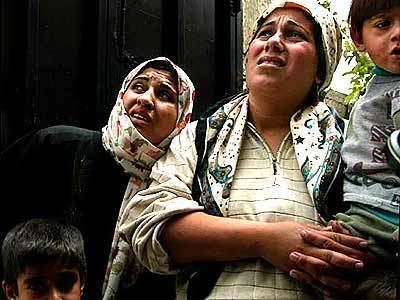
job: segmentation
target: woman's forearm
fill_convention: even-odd
[[[258,257],[260,256],[261,249],[260,236],[264,236],[266,240],[271,233],[268,223],[212,216],[201,212],[195,212],[172,218],[165,226],[160,238],[161,242],[173,261],[176,264],[205,261],[230,261]]]
[[[342,267],[348,269],[357,269],[361,261],[350,257],[360,252],[346,247],[345,254],[340,251],[340,247],[333,246],[334,250],[329,250],[319,246],[313,245],[303,240],[302,233],[306,230],[310,230],[306,225],[294,222],[287,222],[269,223],[211,216],[201,212],[195,212],[172,218],[165,226],[160,237],[160,241],[174,263],[179,264],[204,261],[231,261],[252,258],[259,258],[264,259],[283,271],[288,271],[296,266],[289,256],[291,252],[296,251],[313,256],[324,262],[323,268],[329,269],[336,267]],[[310,270],[314,269],[319,272],[320,263],[313,265],[310,261]],[[338,243],[326,236],[334,246]]]

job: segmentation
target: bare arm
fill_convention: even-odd
[[[167,222],[161,234],[161,243],[169,254],[173,262],[177,264],[204,261],[229,261],[250,258],[263,258],[281,270],[288,271],[297,265],[289,258],[289,254],[295,250],[325,261],[327,270],[335,265],[348,269],[356,270],[363,266],[363,262],[350,256],[359,256],[359,251],[349,247],[342,249],[346,254],[326,249],[310,244],[303,240],[301,232],[307,229],[306,225],[292,222],[269,223],[211,216],[201,212],[196,212],[173,218]],[[332,244],[338,244],[333,239]],[[313,268],[309,268],[312,273]]]

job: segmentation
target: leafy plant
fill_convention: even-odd
[[[343,75],[351,75],[350,88],[350,92],[345,98],[345,102],[348,103],[355,101],[365,92],[367,85],[369,81],[373,75],[372,70],[374,66],[373,62],[370,59],[367,54],[363,52],[359,52],[351,41],[346,40],[344,44],[344,52],[343,54],[346,62],[350,64],[352,61],[356,61],[354,67],[349,71],[344,73]]]
[[[350,85],[350,93],[345,97],[345,101],[347,104],[357,100],[365,91],[368,83],[372,76],[372,69],[374,65],[367,54],[359,52],[356,48],[351,39],[349,35],[349,27],[348,23],[344,21],[341,25],[341,31],[344,38],[344,44],[343,55],[347,63],[354,66],[351,70],[344,73],[343,76],[347,75],[351,76]],[[324,8],[330,9],[331,0],[317,0]]]
[[[329,9],[330,9],[330,4],[331,4],[330,2],[332,1],[328,0],[318,0],[319,4],[321,4],[324,8]]]

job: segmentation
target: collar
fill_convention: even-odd
[[[386,77],[394,76],[398,76],[399,74],[392,73],[387,71],[382,68],[381,68],[378,66],[376,64],[372,70],[372,72],[376,75]]]

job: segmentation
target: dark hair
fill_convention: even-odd
[[[56,221],[52,219],[31,219],[17,225],[8,232],[2,244],[1,250],[4,280],[12,286],[17,292],[17,278],[26,266],[34,264],[44,264],[50,262],[56,262],[69,267],[77,267],[79,272],[82,283],[86,283],[86,260],[84,250],[84,244],[81,232],[74,226]]]
[[[362,34],[362,29],[364,21],[370,18],[387,10],[391,9],[396,6],[400,5],[400,0],[352,0],[348,18],[348,21],[352,30],[355,30],[358,34]]]

